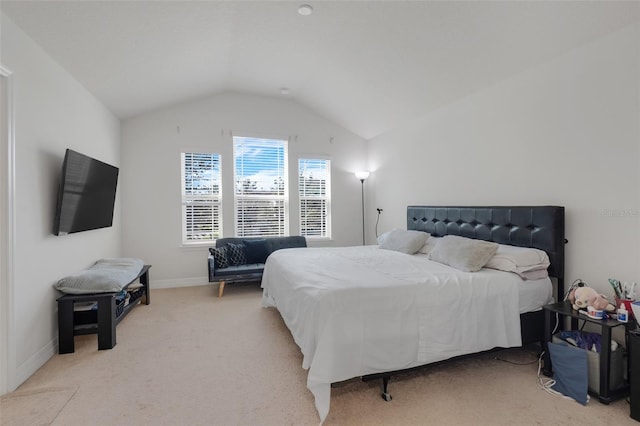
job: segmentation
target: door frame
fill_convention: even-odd
[[[0,323],[0,395],[13,391],[16,387],[16,353],[14,301],[14,291],[15,215],[15,121],[13,95],[14,78],[12,72],[0,63],[0,101],[2,105],[0,109],[0,122],[6,125],[0,137],[0,172],[2,176],[0,180]]]

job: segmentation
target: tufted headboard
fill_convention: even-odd
[[[537,248],[546,252],[550,260],[549,275],[558,279],[558,294],[563,294],[565,232],[564,219],[564,207],[556,206],[407,206],[407,229],[424,231],[434,236],[455,235],[516,246]]]

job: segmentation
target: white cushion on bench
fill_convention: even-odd
[[[58,290],[64,293],[71,294],[81,294],[111,292],[119,292],[136,278],[144,266],[144,262],[140,259],[134,258],[107,258],[99,260],[92,266],[88,269],[61,279],[53,286]]]

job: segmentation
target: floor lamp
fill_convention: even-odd
[[[363,247],[365,244],[365,231],[364,198],[364,181],[368,178],[370,173],[367,171],[360,171],[355,173],[355,175],[361,182],[362,209],[362,241]]]

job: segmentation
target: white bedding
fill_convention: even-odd
[[[519,310],[521,314],[524,313],[540,310],[542,306],[553,302],[553,287],[550,278],[543,278],[545,279],[533,280],[523,280],[518,283],[519,293]]]
[[[521,346],[519,288],[532,282],[524,282],[517,274],[488,269],[473,273],[462,272],[419,255],[413,256],[372,246],[359,247],[286,249],[273,252],[267,260],[262,280],[263,306],[277,308],[303,354],[303,368],[309,370],[307,384],[314,398],[322,422],[329,412],[331,383],[370,374],[404,369],[498,347]]]

